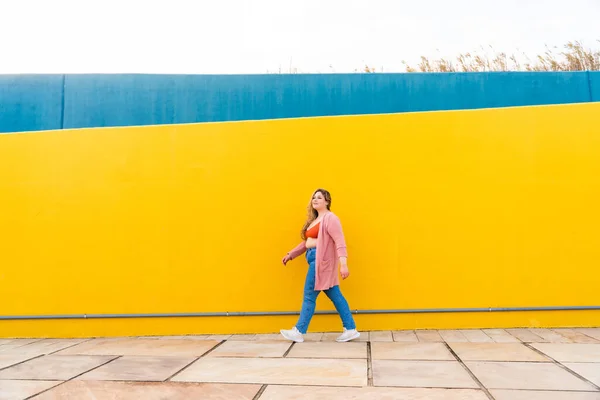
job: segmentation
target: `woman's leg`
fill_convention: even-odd
[[[344,328],[348,330],[352,330],[356,329],[355,321],[354,320],[347,301],[343,295],[339,286],[337,285],[325,291],[325,292],[328,297],[333,303],[335,307],[341,318]]]
[[[304,335],[307,331],[311,320],[314,314],[316,306],[316,300],[320,292],[314,290],[315,282],[315,267],[316,251],[311,248],[307,254],[307,259],[309,267],[305,281],[303,303],[299,319],[295,327]]]

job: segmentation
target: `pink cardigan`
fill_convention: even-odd
[[[338,263],[339,257],[347,257],[347,249],[341,224],[339,219],[333,212],[328,212],[323,218],[319,230],[316,252],[316,277],[314,290],[326,290],[339,284]],[[288,253],[292,260],[307,251],[305,240]]]

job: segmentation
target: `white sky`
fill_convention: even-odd
[[[544,51],[544,44],[561,46],[570,40],[580,40],[589,47],[600,48],[600,0],[293,0],[101,0],[0,0],[0,73],[117,73],[128,72],[151,73],[247,73],[288,72],[291,66],[301,72],[351,72],[368,64],[386,72],[405,71],[402,59],[416,65],[420,56],[450,56],[491,45],[497,50],[509,53],[522,51],[534,55]]]

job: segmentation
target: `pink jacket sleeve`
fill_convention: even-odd
[[[305,252],[306,250],[306,243],[307,242],[303,241],[301,243],[289,252],[287,253],[290,255],[291,259],[293,259],[299,256]]]
[[[340,220],[336,215],[332,214],[329,222],[327,226],[327,230],[329,234],[334,240],[338,256],[341,257],[347,257],[347,249],[343,232]]]

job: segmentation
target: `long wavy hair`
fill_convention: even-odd
[[[327,209],[330,210],[331,206],[331,194],[327,190],[323,189],[317,189],[312,195],[307,208],[307,220],[304,225],[301,232],[301,236],[303,240],[306,240],[306,232],[311,223],[318,217],[318,212],[314,209],[312,205],[312,201],[314,197],[317,193],[321,193],[327,203]]]

